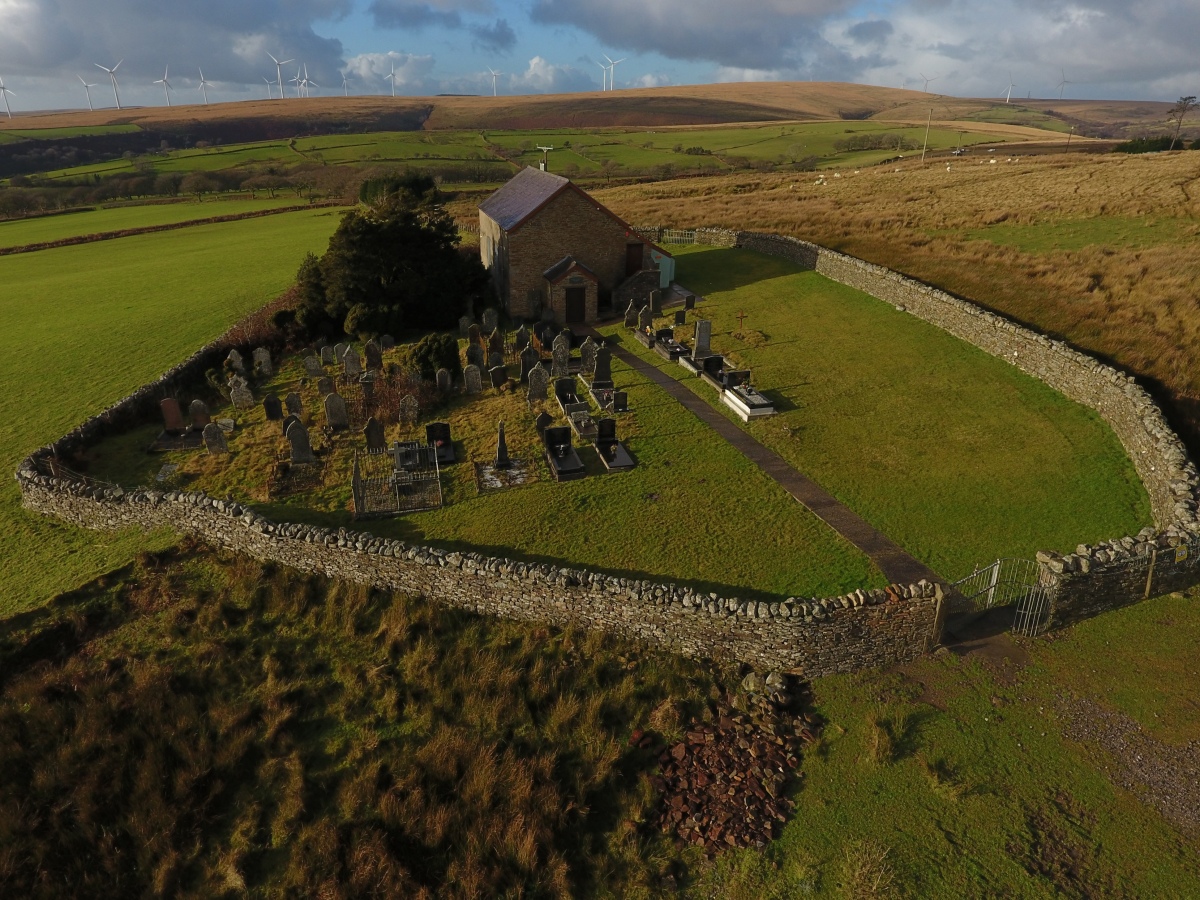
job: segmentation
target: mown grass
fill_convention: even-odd
[[[776,258],[743,251],[678,247],[677,280],[706,298],[697,312],[713,322],[713,349],[753,372],[754,384],[776,402],[779,415],[752,421],[746,428],[919,559],[950,580],[970,573],[974,566],[1002,556],[1031,557],[1039,549],[1070,549],[1079,544],[1135,532],[1150,521],[1147,496],[1119,442],[1099,417],[1010,366],[889,305]],[[666,369],[719,407],[715,391],[677,366]],[[662,361],[628,339],[626,345],[651,360]],[[745,313],[743,336],[738,337],[738,313]]]
[[[638,374],[614,360],[616,385],[629,393],[632,412],[619,416],[619,433],[639,464],[632,472],[607,474],[591,446],[578,447],[590,473],[583,481],[554,483],[541,452],[533,418],[544,409],[564,421],[554,401],[528,408],[523,387],[517,393],[454,397],[443,407],[428,409],[412,432],[386,421],[388,439],[424,438],[425,421],[450,421],[461,461],[441,471],[445,505],[439,510],[405,514],[401,518],[351,522],[350,482],[353,453],[365,446],[360,432],[313,438],[329,448],[319,488],[278,499],[267,498],[267,481],[273,461],[288,455],[278,422],[267,422],[262,407],[243,412],[225,406],[220,412],[238,421],[227,458],[198,453],[149,454],[145,451],[161,427],[153,423],[101,444],[90,457],[89,475],[125,485],[150,484],[164,461],[179,464],[176,483],[216,495],[247,499],[272,518],[341,525],[410,541],[567,565],[580,565],[627,576],[669,579],[710,590],[746,596],[828,596],[887,581],[868,559],[817,519],[695,417]],[[478,494],[473,463],[494,458],[498,422],[504,421],[509,452],[525,463],[530,483],[503,491]],[[325,420],[314,385],[302,382],[299,362],[292,358],[259,393],[299,391],[314,436]],[[385,362],[400,358],[398,349]]]
[[[225,199],[200,202],[189,200],[166,204],[136,205],[96,209],[52,216],[4,220],[0,221],[0,248],[61,240],[65,238],[175,223],[303,204],[295,195],[270,199]]]
[[[304,253],[321,250],[339,220],[337,211],[318,210],[62,248],[0,259],[0,382],[6,387],[0,399],[0,468],[11,473],[25,454],[51,441],[165,371],[249,313],[275,297],[289,285]],[[125,560],[146,539],[137,535],[105,536],[63,525],[19,510],[19,492],[10,477],[0,491],[0,515],[6,523],[0,543],[7,562],[0,572],[0,611],[7,613],[37,605],[49,597]]]

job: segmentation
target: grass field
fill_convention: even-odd
[[[0,380],[7,387],[0,401],[0,468],[11,472],[26,453],[56,438],[182,360],[252,310],[275,297],[290,284],[304,252],[322,250],[340,217],[335,210],[319,210],[107,241],[101,244],[68,247],[0,259],[0,282],[6,286],[0,301]],[[145,539],[136,536],[102,537],[20,511],[16,485],[10,478],[0,490],[0,515],[7,523],[0,545],[8,562],[0,573],[0,614],[42,604],[48,597],[125,560]]]
[[[635,372],[614,361],[615,383],[629,392],[632,412],[620,417],[619,432],[639,464],[632,472],[608,475],[590,447],[578,450],[590,469],[587,479],[555,484],[542,457],[533,420],[542,408],[562,419],[553,401],[529,410],[523,393],[455,397],[446,407],[426,412],[423,421],[448,420],[465,459],[443,470],[444,508],[355,524],[351,519],[350,481],[353,452],[364,445],[359,431],[334,437],[320,489],[269,501],[265,483],[273,461],[288,450],[277,422],[267,422],[261,407],[245,413],[225,408],[240,424],[230,439],[231,456],[214,458],[204,453],[149,454],[144,451],[160,430],[155,423],[99,445],[89,459],[89,475],[124,485],[149,484],[164,461],[176,462],[181,487],[244,498],[272,518],[362,529],[381,536],[562,565],[579,565],[629,577],[664,578],[733,596],[830,596],[887,582],[866,557],[825,526],[701,422]],[[531,464],[532,484],[478,496],[472,463],[494,457],[497,423],[504,420],[510,453]],[[293,358],[261,392],[301,392],[313,428],[325,421],[313,386],[302,387],[300,362]],[[423,422],[410,434],[388,423],[388,440],[423,438]]]
[[[974,566],[1005,556],[1031,557],[1039,549],[1071,549],[1077,544],[1133,533],[1149,522],[1148,499],[1117,439],[1099,417],[1004,363],[893,307],[779,259],[743,251],[677,247],[677,280],[706,298],[698,312],[713,321],[713,349],[752,371],[755,385],[775,401],[781,414],[751,422],[748,430],[937,572],[952,580],[970,573]],[[715,390],[675,365],[665,369],[716,404]],[[655,363],[662,360],[626,338],[623,343]],[[742,311],[746,314],[744,338],[734,337]]]
[[[293,195],[274,199],[236,199],[199,202],[188,200],[173,203],[103,208],[65,214],[25,219],[0,220],[0,247],[9,247],[60,240],[71,237],[183,222],[297,205],[304,203]]]

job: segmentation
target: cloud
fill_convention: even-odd
[[[431,26],[454,28],[461,27],[463,21],[457,9],[436,8],[431,3],[409,2],[403,0],[374,0],[367,9],[378,27],[392,29],[409,29],[418,30]]]
[[[856,23],[846,30],[846,35],[856,42],[862,44],[872,44],[881,42],[894,33],[894,28],[890,22],[883,20],[870,20]]]
[[[500,51],[509,51],[515,46],[517,38],[515,33],[505,19],[497,19],[492,26],[482,25],[474,26],[470,29],[474,39],[473,43],[476,47],[487,50]]]
[[[397,94],[435,94],[439,85],[430,79],[435,67],[434,56],[391,51],[386,53],[369,53],[356,55],[347,60],[343,72],[357,91],[391,93],[391,86],[388,77],[394,69]]]
[[[561,93],[595,90],[595,80],[580,70],[572,66],[551,63],[541,56],[535,56],[530,60],[527,68],[524,72],[511,76],[508,80],[510,90],[517,93],[525,92],[534,93]]]
[[[636,78],[630,86],[634,87],[649,88],[668,86],[674,84],[674,82],[671,76],[663,73],[646,73]]]

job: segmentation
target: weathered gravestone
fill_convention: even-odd
[[[598,347],[595,353],[593,372],[593,383],[600,385],[607,384],[611,384],[612,379],[611,372],[611,352],[607,346],[602,345]]]
[[[393,336],[389,334],[383,334],[379,339],[380,350],[386,352],[392,350],[395,346],[395,340]]]
[[[531,403],[536,400],[544,400],[547,398],[549,383],[549,377],[544,367],[539,364],[531,370],[528,377],[528,399]]]
[[[530,336],[529,331],[525,324],[522,324],[518,330],[514,333],[514,347],[517,352],[523,351],[530,344]]]
[[[327,395],[333,393],[335,390],[333,379],[328,376],[323,376],[317,380],[317,388],[319,396],[323,398]]]
[[[245,370],[244,363],[241,355],[236,349],[229,352],[226,361],[231,369],[239,375],[245,375]]]
[[[677,310],[674,315],[674,325],[678,327],[686,325],[686,311],[682,310]]]
[[[193,430],[201,430],[210,423],[211,419],[210,411],[205,403],[201,400],[195,398],[190,405],[189,412],[191,418]]]
[[[379,371],[382,367],[383,362],[382,357],[382,351],[378,343],[372,340],[367,342],[364,347],[365,363],[365,368],[369,371]]]
[[[311,355],[305,357],[303,362],[306,375],[310,377],[321,377],[324,373],[324,369],[320,357]]]
[[[382,424],[372,416],[368,418],[363,430],[368,452],[374,453],[387,450],[387,443],[385,434],[385,430]]]
[[[653,321],[653,315],[649,306],[643,306],[638,315],[638,328],[643,330],[652,327]]]
[[[251,409],[255,404],[254,397],[248,386],[243,381],[234,384],[231,388],[231,401],[236,408],[241,409]]]
[[[535,418],[535,427],[538,433],[542,434],[546,428],[553,424],[554,419],[548,412],[543,411]]]
[[[345,430],[349,425],[348,410],[344,399],[338,393],[332,393],[324,398],[324,409],[327,427],[335,431]]]
[[[276,394],[268,394],[263,400],[263,405],[265,416],[268,421],[280,421],[284,418],[282,403]]]
[[[203,428],[202,436],[205,446],[209,453],[215,455],[228,453],[228,446],[222,429],[216,424],[211,422]]]
[[[343,371],[345,376],[355,378],[359,377],[363,371],[361,358],[356,350],[352,348],[348,348],[342,357]]]
[[[274,374],[273,365],[269,349],[260,346],[253,351],[253,361],[255,369],[259,376],[266,379],[272,378]]]
[[[696,300],[696,296],[693,294],[687,294],[684,298],[684,307],[685,311],[692,310],[695,308]]]
[[[481,329],[479,325],[473,322],[468,328],[468,343],[471,345],[475,345],[482,346],[483,341]]]
[[[504,355],[501,353],[496,351],[492,351],[488,354],[487,365],[489,369],[505,365]]]
[[[449,393],[452,388],[452,376],[448,369],[443,367],[438,369],[435,374],[437,389],[443,393]]]
[[[649,293],[648,304],[653,315],[660,315],[662,310],[662,292],[659,290],[653,290]]]
[[[331,365],[335,364],[335,351],[333,347],[328,345],[320,347],[320,358],[323,365]]]
[[[585,338],[580,348],[581,372],[587,375],[594,373],[596,364],[596,359],[597,345],[590,335]]]
[[[551,376],[555,378],[568,377],[569,373],[570,347],[570,339],[566,332],[562,332],[554,339],[552,347],[552,363]]]
[[[540,365],[540,354],[532,345],[528,345],[521,351],[520,360],[520,380],[522,383],[527,382],[530,371],[535,367]]]
[[[693,359],[701,359],[711,355],[711,319],[697,319],[695,323],[695,336],[691,355]]]
[[[511,467],[511,462],[508,451],[505,437],[504,422],[500,421],[498,431],[498,437],[496,454],[493,463],[494,468],[499,469],[506,469]]]
[[[294,464],[312,464],[316,462],[316,458],[313,452],[308,431],[300,421],[296,420],[287,428],[286,437],[290,445],[291,454],[290,461]]]
[[[288,414],[298,416],[302,415],[303,409],[303,403],[298,393],[291,392],[285,396],[284,401]]]
[[[465,315],[458,320],[459,333],[461,337],[468,337],[470,327],[474,324],[471,316]]]
[[[481,368],[485,365],[486,360],[484,348],[477,344],[469,344],[466,349],[466,357],[467,363]]]
[[[400,402],[399,411],[399,420],[401,424],[411,426],[416,423],[419,415],[419,403],[416,397],[410,394],[403,397]]]
[[[496,309],[490,307],[484,310],[481,318],[483,331],[489,334],[495,331],[498,325],[498,321],[499,317]]]
[[[186,429],[181,409],[178,400],[173,397],[168,397],[159,402],[164,421],[164,429],[166,433],[174,435],[182,434]]]
[[[634,328],[638,327],[639,315],[633,299],[631,299],[624,315],[624,325],[628,328]]]
[[[508,380],[507,369],[503,366],[497,366],[489,369],[489,379],[492,387],[498,389],[502,387]]]
[[[334,347],[335,365],[340,365],[342,358],[349,347],[349,344],[339,342]]]
[[[475,365],[468,365],[464,371],[465,388],[467,394],[479,394],[482,390],[481,372],[479,367]]]
[[[281,434],[286,436],[288,429],[293,422],[299,422],[300,420],[299,416],[292,414],[288,414],[283,420],[281,426]]]

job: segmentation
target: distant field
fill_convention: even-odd
[[[1167,244],[1184,245],[1200,237],[1200,219],[1106,216],[1087,219],[1068,219],[1025,224],[1008,222],[957,232],[957,236],[971,241],[983,241],[1014,248],[1024,253],[1040,254],[1064,251],[1077,251],[1092,247],[1118,247],[1129,250],[1146,249]]]
[[[678,280],[706,298],[697,312],[713,321],[713,348],[753,371],[755,385],[778,403],[779,415],[751,422],[748,430],[945,578],[956,579],[1001,556],[1031,557],[1039,549],[1071,550],[1077,544],[1133,533],[1150,521],[1147,496],[1118,440],[1098,416],[1008,365],[889,305],[778,259],[743,251],[687,247],[677,248]],[[714,389],[675,365],[665,368],[699,393],[716,404]],[[739,312],[745,312],[745,339],[735,337]],[[660,362],[626,337],[624,345]]]
[[[0,399],[0,470],[11,473],[23,455],[52,440],[166,370],[251,311],[275,297],[290,284],[304,252],[321,251],[340,218],[336,211],[318,210],[135,237],[0,258],[0,382],[7,386]],[[0,491],[0,518],[7,522],[0,547],[7,561],[0,571],[0,615],[42,604],[50,596],[125,560],[147,540],[140,535],[105,536],[62,525],[20,510],[16,484],[9,477]]]
[[[290,195],[272,200],[210,200],[198,203],[191,199],[174,203],[117,207],[26,219],[0,220],[0,248],[61,240],[65,238],[238,214],[302,204],[302,200]]]

